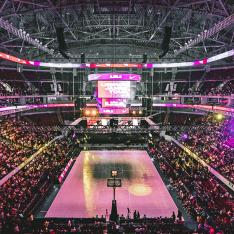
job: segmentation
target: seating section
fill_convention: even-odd
[[[0,127],[0,137],[2,137],[6,139],[11,142],[16,143],[21,146],[33,149],[38,149],[44,145],[44,143],[48,142],[49,140],[53,139],[56,133],[46,131],[44,130],[43,132],[43,127],[37,126],[32,122],[28,122],[24,120],[8,119],[6,119],[1,122]]]
[[[231,80],[228,82],[223,86],[221,91],[223,95],[229,95],[234,94],[234,80]]]
[[[233,195],[220,184],[218,182],[209,172],[195,161],[190,158],[183,150],[174,144],[160,139],[159,141],[155,140],[153,145],[151,143],[150,151],[155,163],[159,162],[160,167],[166,177],[168,178],[169,182],[168,189],[176,192],[178,197],[193,219],[198,222],[198,228],[201,232],[199,233],[206,233],[205,228],[208,234],[215,230],[217,232],[221,230],[225,233],[231,233],[233,226],[233,214],[234,200]]]
[[[19,223],[20,223],[19,217],[28,216],[39,202],[44,199],[47,194],[51,189],[54,184],[58,182],[58,177],[67,164],[70,158],[69,150],[70,148],[69,142],[65,140],[61,140],[49,147],[40,154],[37,158],[32,161],[27,165],[19,172],[11,178],[0,187],[0,212],[3,218],[1,219],[4,230],[7,233],[14,233],[16,229],[20,229]]]
[[[105,220],[97,220],[87,224],[76,220],[67,220],[59,221],[54,219],[38,221],[33,219],[32,213],[50,194],[54,185],[58,184],[58,178],[73,155],[73,150],[79,148],[75,143],[73,138],[68,136],[55,142],[42,151],[34,160],[29,163],[0,187],[0,230],[4,233],[64,233],[68,232],[83,233],[125,233],[194,233],[186,229],[180,215],[163,218],[148,219],[147,216],[130,220],[121,216],[119,225],[112,223],[106,224]],[[164,140],[155,132],[149,144],[149,151],[155,166],[160,168],[163,175],[163,179],[168,182],[167,188],[171,191],[176,193],[183,206],[191,216],[198,224],[198,233],[231,233],[234,222],[234,198],[232,193],[208,171],[175,144]],[[33,126],[30,119],[26,120],[20,119],[13,119],[2,120],[0,127],[0,135],[1,139],[0,148],[0,179],[16,167],[47,142],[57,135],[51,131],[44,132]],[[230,120],[219,123],[210,121],[209,116],[201,120],[200,116],[197,120],[198,125],[190,126],[186,139],[182,143],[197,153],[212,166],[229,179],[233,180],[233,159],[233,151],[222,143],[228,136]],[[176,136],[180,141],[182,132],[178,130]],[[182,116],[179,122],[183,120]],[[78,137],[82,138],[82,134]]]
[[[31,149],[23,148],[19,146],[17,147],[15,144],[14,147],[11,143],[4,141],[1,140],[0,143],[0,179],[5,176],[11,171],[17,167],[20,164],[27,159],[27,157],[31,155],[32,154],[32,150]]]
[[[197,125],[193,125],[187,128],[183,132],[183,127],[179,135],[176,136],[178,140],[182,142],[186,146],[203,159],[211,166],[218,171],[229,180],[234,183],[234,151],[232,147],[226,144],[230,139],[230,138],[234,138],[230,132],[232,126],[230,122],[232,120],[227,120],[223,122],[217,122],[215,123],[206,118],[205,117],[203,122]],[[183,136],[186,135],[186,137]]]
[[[153,78],[155,81],[154,83],[148,82],[146,84],[145,91],[148,95],[166,94],[169,92],[175,94],[175,93],[185,95],[190,94],[213,95],[229,95],[233,94],[234,90],[233,69],[226,70],[218,70],[207,72],[202,71],[184,72],[177,72],[173,80],[171,72],[163,73],[155,73]],[[55,94],[55,89],[51,73],[45,72],[34,72],[24,71],[20,73],[15,71],[3,71],[0,76],[0,96],[29,95],[46,95]],[[72,73],[55,73],[57,84],[57,92],[61,94],[68,94],[72,95],[73,91],[72,78]],[[93,95],[95,90],[87,83],[86,95]],[[76,93],[80,93],[80,83],[75,80],[75,84],[74,88]],[[38,99],[34,100],[27,99],[27,103],[39,103],[43,100]],[[141,95],[141,87],[137,91],[137,95]],[[197,82],[200,82],[200,86],[196,87]],[[169,83],[174,80],[173,86]]]
[[[220,81],[213,82],[207,81],[208,82],[203,82],[200,87],[201,87],[198,92],[205,95],[215,95],[222,94],[221,91],[221,87],[220,89],[218,88],[219,86],[222,82]]]
[[[53,139],[58,133],[51,131],[47,131],[43,130],[43,127],[33,126],[33,123],[27,122],[24,120],[17,120],[13,118],[12,119],[8,118],[10,119],[3,120],[0,125],[0,178],[4,177],[7,174],[18,166],[39,149],[46,143]]]
[[[151,233],[170,234],[168,233],[179,234],[192,234],[193,232],[185,227],[182,223],[174,222],[172,218],[164,218],[161,217],[157,218],[144,218],[136,220],[128,219],[122,221],[117,225],[116,223],[112,222],[107,223],[105,219],[56,219],[49,219],[37,220],[27,219],[27,225],[24,226],[24,233],[30,234],[33,233],[47,234],[54,233],[58,234],[67,233],[74,233],[101,234],[105,233],[114,234],[121,234],[128,233],[126,234],[137,233],[146,234]],[[16,224],[16,229],[20,228]]]

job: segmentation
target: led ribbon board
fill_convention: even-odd
[[[25,65],[36,66],[34,67],[63,68],[142,68],[146,69],[159,68],[164,68],[183,67],[200,66],[213,62],[229,57],[234,56],[234,49],[231,50],[208,58],[199,59],[191,62],[170,63],[152,64],[153,63],[145,64],[134,64],[130,63],[120,64],[108,64],[110,63],[102,64],[87,64],[65,63],[55,63],[49,62],[49,63],[37,61],[30,61],[25,59],[21,59],[2,52],[0,52],[0,58],[13,62]]]
[[[135,81],[139,82],[141,80],[141,76],[137,74],[130,74],[114,73],[107,73],[101,74],[103,73],[100,73],[96,74],[92,74],[88,75],[88,81],[92,81],[107,80],[113,80],[130,81]]]

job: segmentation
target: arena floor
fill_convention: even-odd
[[[118,169],[122,182],[122,187],[116,189],[116,196],[118,213],[127,216],[127,207],[131,210],[132,217],[134,210],[139,210],[141,216],[145,214],[148,217],[171,216],[172,212],[178,210],[175,204],[146,151],[135,151],[125,150],[123,151],[82,151],[72,168],[69,174],[46,214],[46,217],[81,218],[87,218],[91,217],[105,215],[107,208],[110,215],[113,192],[112,188],[107,188],[107,178],[109,178],[112,169]]]

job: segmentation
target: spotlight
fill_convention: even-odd
[[[83,115],[88,117],[92,117],[90,116],[94,117],[98,115],[98,110],[94,108],[86,108],[81,110],[83,110]]]
[[[133,119],[132,122],[133,126],[138,126],[138,120],[137,119]]]
[[[222,113],[218,113],[219,114],[216,114],[215,118],[217,118],[215,119],[219,121],[223,120],[224,116]]]
[[[90,110],[86,110],[85,113],[85,115],[89,115],[90,114]]]
[[[112,170],[111,173],[112,178],[113,177],[117,177],[118,175],[118,171],[116,170]]]
[[[136,113],[135,109],[134,111],[133,109],[132,114],[135,115]]]
[[[92,110],[92,115],[95,116],[96,116],[97,112],[96,110]]]
[[[103,126],[107,126],[107,120],[106,119],[102,119],[101,121]]]

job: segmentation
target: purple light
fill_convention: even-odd
[[[153,64],[144,64],[143,67],[146,68],[150,69],[153,68]]]
[[[204,59],[200,60],[198,60],[194,61],[194,65],[193,63],[194,66],[203,65],[207,64],[207,58]]]
[[[223,143],[225,144],[231,148],[233,148],[234,150],[234,137],[232,137],[230,138]]]
[[[188,135],[189,134],[185,133],[183,134],[182,135],[182,139],[184,140],[188,139]]]
[[[232,148],[234,148],[234,118],[231,118],[233,119],[228,120],[224,126],[222,127],[224,127],[224,131],[223,132],[225,139],[226,137],[226,142],[225,140],[224,144]]]
[[[32,65],[36,66],[40,66],[40,61],[34,61],[34,64]]]

